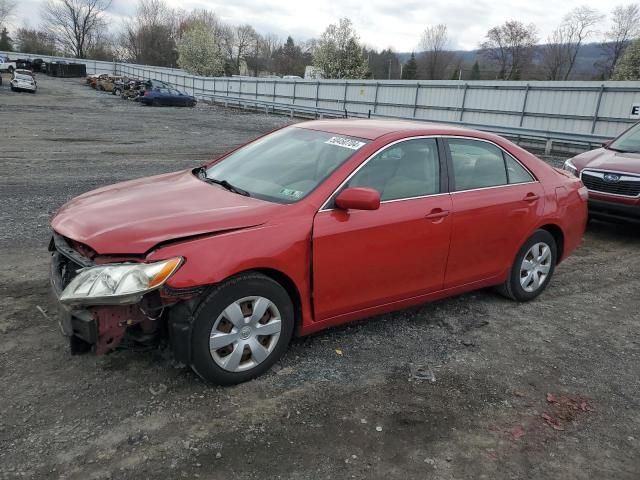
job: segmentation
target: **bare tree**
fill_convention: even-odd
[[[620,5],[615,7],[611,14],[611,25],[609,30],[605,34],[605,42],[601,45],[606,55],[606,59],[603,71],[605,78],[610,78],[612,75],[627,46],[640,34],[640,7],[636,4],[631,4],[626,6]]]
[[[433,26],[429,26],[423,33],[420,43],[420,47],[423,52],[418,61],[419,66],[418,68],[424,72],[423,76],[428,79],[441,79],[445,77],[445,71],[451,62],[451,54],[446,50],[448,45],[448,37],[447,26],[443,24]]]
[[[78,58],[85,58],[87,50],[92,47],[99,35],[100,31],[106,27],[104,16],[105,11],[110,7],[111,0],[48,0],[43,4],[42,17],[47,28],[62,47]]]
[[[576,59],[583,42],[595,33],[595,26],[603,19],[603,15],[596,10],[586,6],[576,7],[564,17],[563,25],[561,27],[564,31],[565,44],[567,59],[567,67],[563,79],[567,80],[574,69]]]
[[[176,33],[176,19],[179,15],[162,0],[140,0],[134,17],[125,22],[123,34],[120,41],[123,53],[122,57],[127,60],[136,63],[163,66],[176,66],[177,58]],[[188,28],[185,24],[183,32]]]
[[[491,61],[497,64],[499,71],[497,77],[506,80],[516,80],[520,78],[524,69],[531,59],[533,52],[533,48],[537,41],[537,30],[534,24],[525,25],[521,21],[506,21],[503,25],[494,27],[487,32],[486,39],[481,45],[482,54]]]
[[[566,33],[565,28],[561,25],[552,32],[548,38],[546,44],[542,46],[540,51],[542,67],[548,80],[561,80],[568,66],[568,55]]]
[[[223,45],[228,59],[235,73],[240,73],[241,63],[249,54],[256,41],[257,34],[251,25],[246,24],[232,27],[228,26],[221,31]]]
[[[13,14],[18,3],[14,0],[0,0],[0,26],[4,25]]]

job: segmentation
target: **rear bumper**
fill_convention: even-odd
[[[622,203],[613,202],[590,198],[588,202],[589,212],[591,217],[604,220],[626,222],[640,223],[640,205],[633,205]]]

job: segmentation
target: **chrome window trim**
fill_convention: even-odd
[[[377,150],[364,160],[327,198],[318,212],[332,211],[336,208],[328,208],[327,205],[337,192],[341,190],[345,184],[376,156],[383,151],[399,143],[411,140],[424,139],[428,139],[432,138],[437,140],[442,135],[419,135],[421,136],[406,137],[387,144]],[[439,195],[448,194],[448,192],[440,192],[438,193],[421,196],[396,199],[381,201],[381,205],[385,203],[423,198]],[[439,157],[439,151],[438,153],[438,159]]]
[[[454,139],[459,139],[470,140],[488,143],[496,147],[503,152],[503,155],[507,155],[522,167],[530,176],[534,180],[526,182],[509,183],[498,185],[461,190],[455,190],[450,192],[451,194],[458,193],[495,188],[518,185],[522,185],[534,183],[539,183],[539,181],[530,169],[502,147],[494,142],[490,140],[465,136],[452,135],[450,136],[442,136],[443,140]],[[453,162],[453,158],[451,158],[451,162]],[[508,180],[508,173],[507,178]]]
[[[608,173],[618,174],[621,176],[620,181],[640,182],[640,175],[634,174],[628,172],[624,172],[613,170],[609,170],[589,168],[584,168],[580,173],[580,179],[582,182],[582,177],[585,172],[589,173],[590,172],[598,174],[599,175],[591,175],[599,178],[604,179],[604,175]],[[592,190],[587,187],[587,191],[598,194],[611,196],[630,199],[636,199],[640,198],[640,194],[636,195],[628,195],[613,193],[608,192],[599,190]]]
[[[386,145],[378,149],[368,157],[332,192],[317,213],[336,210],[333,208],[328,208],[327,205],[337,192],[362,168],[377,155],[388,148],[398,143],[410,140],[434,138],[443,140],[454,139],[460,139],[473,140],[488,143],[497,147],[505,154],[511,157],[527,171],[533,179],[533,181],[485,187],[481,187],[473,189],[445,192],[440,192],[436,194],[381,201],[381,205],[392,202],[411,200],[436,196],[447,195],[472,191],[521,185],[539,183],[535,175],[521,162],[502,147],[494,142],[490,140],[461,135],[449,135],[436,134],[432,135],[422,135],[402,138]]]

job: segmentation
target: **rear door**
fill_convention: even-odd
[[[499,276],[509,268],[524,236],[533,230],[543,210],[544,194],[543,187],[521,163],[492,142],[467,138],[448,138],[446,141],[452,193],[452,224],[451,245],[445,279],[445,289]]]
[[[313,231],[313,261],[314,305],[316,320],[322,320],[442,289],[449,245],[451,198],[444,188],[441,173],[446,164],[441,166],[437,140],[432,137],[399,141],[375,155],[355,172],[342,188],[364,186],[378,190],[381,195],[380,209],[371,211],[337,209],[330,205],[316,214]]]

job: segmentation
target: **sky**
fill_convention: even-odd
[[[615,5],[637,3],[632,0],[595,1],[575,0],[510,0],[314,0],[166,0],[170,6],[187,10],[195,8],[212,10],[223,20],[232,24],[251,24],[260,34],[273,33],[285,40],[288,34],[297,40],[306,40],[320,35],[327,25],[334,23],[341,17],[347,17],[351,19],[362,41],[368,46],[378,49],[391,48],[399,52],[410,52],[418,49],[421,34],[428,25],[444,24],[448,26],[449,38],[449,48],[466,50],[477,49],[489,28],[512,19],[535,24],[542,42],[560,22],[565,13],[575,7],[586,5],[608,15]],[[38,11],[42,0],[21,0],[13,25],[18,26],[28,25],[34,27],[39,24]],[[112,0],[110,25],[115,28],[121,19],[131,17],[135,12],[136,0]],[[608,24],[606,19],[601,26],[601,31],[606,31]],[[601,32],[594,40],[602,38]]]

